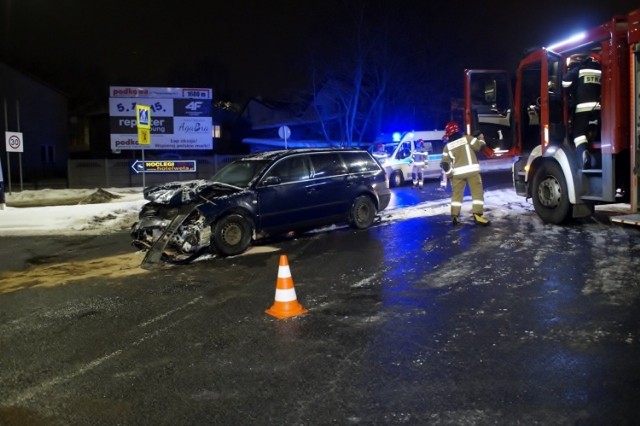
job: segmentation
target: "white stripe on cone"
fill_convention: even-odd
[[[279,266],[278,273],[278,277],[281,278],[290,278],[291,276],[290,269],[288,265],[283,265],[285,266]]]
[[[292,301],[297,300],[297,299],[294,287],[290,289],[276,289],[275,296],[275,301],[280,302],[288,302]]]

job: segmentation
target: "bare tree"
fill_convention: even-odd
[[[419,14],[407,14],[407,9],[400,8],[393,2],[382,0],[349,0],[341,2],[337,0],[331,3],[330,31],[321,31],[328,27],[326,20],[317,25],[318,40],[311,47],[311,97],[319,122],[318,133],[328,140],[337,140],[346,145],[359,144],[372,140],[384,131],[442,128],[450,115],[449,106],[451,97],[459,96],[463,82],[463,69],[460,63],[465,52],[447,48],[455,44],[456,32],[438,20],[428,21],[419,18]],[[415,3],[415,8],[427,8],[434,17],[439,13],[437,3]]]
[[[337,33],[337,42],[333,44],[334,49],[327,53],[325,59],[314,58],[312,64],[312,84],[314,104],[322,132],[326,139],[338,139],[346,146],[357,145],[368,139],[373,139],[380,131],[390,74],[394,68],[394,62],[388,60],[390,47],[389,25],[372,20],[366,7],[368,3],[346,2],[347,9],[350,13],[351,21],[342,32]]]

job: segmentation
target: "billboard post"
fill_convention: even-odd
[[[5,194],[2,165],[1,160],[0,163],[0,210],[4,210],[6,205]]]

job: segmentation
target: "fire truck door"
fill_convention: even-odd
[[[467,79],[465,86],[465,107],[467,124],[471,127],[471,132],[480,131],[484,134],[488,146],[494,150],[509,150],[514,146],[512,127],[513,122],[512,111],[513,100],[509,75],[506,71],[468,70],[466,75]]]

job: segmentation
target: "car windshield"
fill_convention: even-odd
[[[395,150],[399,143],[395,142],[393,143],[375,143],[369,148],[369,152],[371,152],[374,156],[380,160],[383,160],[387,158],[392,156]]]
[[[267,160],[262,159],[258,160],[239,160],[227,165],[216,173],[211,179],[213,181],[227,184],[242,188],[247,188],[255,179],[271,162]]]

